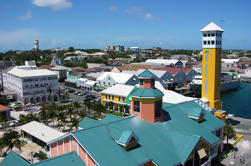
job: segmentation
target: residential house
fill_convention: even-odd
[[[120,73],[109,72],[105,72],[100,76],[98,77],[96,81],[97,83],[97,87],[99,87],[101,89],[105,89],[109,87],[111,87],[117,84],[134,85],[138,82],[138,80],[137,76],[133,75],[134,74]]]
[[[50,70],[56,72],[58,76],[58,80],[60,81],[64,81],[67,77],[67,71],[71,69],[70,68],[63,66],[61,66],[57,65],[57,66],[50,68]]]

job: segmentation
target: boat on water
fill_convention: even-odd
[[[221,76],[221,93],[238,89],[240,86],[240,80],[236,78],[238,77],[232,75],[228,73],[222,73]],[[201,92],[202,81],[202,77],[201,75],[197,75],[192,81],[190,84],[189,82],[190,90],[196,92],[195,96],[200,96]]]

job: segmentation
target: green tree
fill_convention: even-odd
[[[60,111],[59,111],[57,115],[58,127],[63,127],[64,132],[65,130],[65,126],[67,122],[65,114],[63,110],[62,110]]]
[[[88,68],[87,63],[88,62],[84,59],[83,59],[80,64],[80,67],[84,68]]]
[[[71,46],[67,49],[71,52],[75,52],[73,51],[75,50],[73,46]]]
[[[73,103],[74,108],[76,109],[77,113],[79,113],[79,108],[81,108],[81,104],[76,101]]]
[[[236,134],[233,128],[228,124],[224,127],[224,134],[227,138],[227,144],[229,140],[229,139],[233,138],[235,135]]]
[[[85,99],[83,104],[85,105],[86,111],[87,112],[89,113],[89,117],[90,115],[90,108],[92,104],[90,100],[90,99],[87,98]]]
[[[6,116],[4,116],[4,115],[0,113],[0,122],[2,126],[3,130],[4,131],[7,120]]]
[[[80,120],[81,119],[77,118],[77,116],[73,116],[75,117],[70,120],[70,125],[69,126],[72,131],[72,128],[76,128],[74,129],[77,130],[79,125]]]
[[[16,131],[12,131],[8,133],[4,133],[3,137],[2,137],[4,145],[6,145],[7,149],[6,152],[13,149],[15,147],[19,149],[21,152],[21,141],[19,139],[20,136],[18,132]]]

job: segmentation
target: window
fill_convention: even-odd
[[[208,45],[210,45],[210,41],[208,41]]]
[[[108,99],[108,95],[106,95],[106,99]]]
[[[125,97],[123,97],[123,101],[125,101]]]
[[[208,58],[209,52],[207,50],[205,53],[205,62],[208,62]]]
[[[140,102],[138,101],[134,101],[133,105],[134,103],[133,108],[134,106],[134,112],[140,112]]]
[[[208,84],[207,80],[205,80],[204,85],[204,93],[206,96],[207,92],[207,87],[208,89],[207,85],[208,86],[207,82]]]
[[[203,37],[206,37],[207,35],[208,34],[203,34]]]
[[[112,100],[114,100],[114,96],[112,96]]]
[[[208,64],[206,64],[205,67],[205,78],[208,78]]]
[[[140,80],[140,85],[143,85],[143,80]]]
[[[151,87],[154,87],[154,80],[151,80]]]
[[[208,37],[210,37],[210,33],[209,32]]]
[[[160,99],[159,101],[155,101],[155,117],[160,117],[161,116],[162,102]]]
[[[204,45],[208,44],[207,43],[207,41],[204,41]]]
[[[109,100],[111,98],[110,94],[109,96]]]
[[[119,101],[121,101],[121,97],[119,97]]]
[[[211,41],[211,44],[214,45],[215,43],[215,41]]]
[[[110,77],[108,77],[108,80],[110,80]]]
[[[216,35],[213,33],[212,36],[213,37]]]

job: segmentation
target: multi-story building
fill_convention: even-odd
[[[17,101],[23,104],[28,104],[30,103],[35,104],[50,101],[56,101],[59,99],[58,96],[58,77],[56,73],[52,71],[50,71],[46,69],[37,68],[35,62],[36,61],[26,61],[24,66],[16,66],[7,70],[3,72],[3,87],[4,91],[13,93],[17,94]]]
[[[127,166],[140,165],[156,165],[160,166],[165,165],[173,165],[177,166],[188,165],[210,165],[212,159],[216,157],[222,150],[223,128],[226,124],[220,120],[193,100],[177,104],[171,104],[167,103],[162,100],[164,94],[159,90],[155,88],[154,74],[149,71],[145,71],[139,75],[139,87],[132,93],[131,110],[132,116],[123,118],[118,116],[108,115],[101,121],[85,118],[80,122],[79,130],[69,133],[50,142],[49,143],[51,157],[58,156],[72,151],[76,151],[80,158],[88,165],[108,165],[112,166],[119,165]]]
[[[34,40],[34,49],[35,51],[39,50],[39,40]]]
[[[221,91],[221,63],[222,41],[222,34],[224,31],[222,28],[215,24],[216,23],[211,22],[201,30],[202,34],[203,34],[202,41],[203,52],[202,61],[202,95],[201,93],[202,98],[206,98],[208,101],[209,105],[217,110],[221,110],[221,101],[220,97]]]

